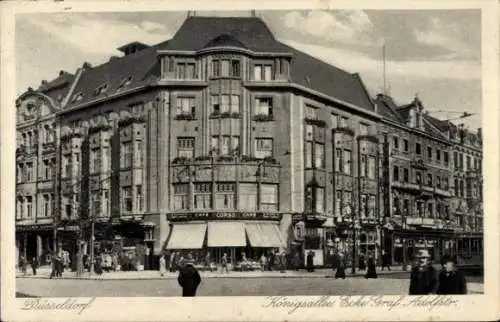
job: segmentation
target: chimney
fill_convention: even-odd
[[[61,76],[66,72],[64,70],[60,70],[59,75],[60,76]]]
[[[84,62],[83,67],[83,69],[91,69],[92,67],[92,65],[90,63],[86,62]]]
[[[41,83],[42,85],[46,85],[48,83],[47,80],[42,80]]]

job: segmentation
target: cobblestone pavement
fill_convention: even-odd
[[[374,279],[355,278],[351,277],[344,280],[338,280],[331,278],[314,278],[304,277],[282,278],[204,278],[198,292],[198,296],[243,296],[310,295],[392,295],[407,294],[409,282],[407,278],[393,278],[389,275]],[[154,279],[146,280],[101,280],[47,279],[17,278],[16,283],[16,292],[21,296],[64,297],[82,296],[109,297],[121,296],[126,297],[143,297],[180,296],[180,288],[175,279],[158,280]],[[470,293],[480,293],[483,289],[483,285],[479,283],[469,283]]]

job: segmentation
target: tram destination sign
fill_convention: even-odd
[[[184,221],[207,220],[262,220],[277,221],[281,220],[282,216],[281,214],[277,213],[246,212],[208,212],[204,213],[175,213],[167,214],[167,219],[173,221]]]

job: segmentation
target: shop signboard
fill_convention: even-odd
[[[33,224],[29,225],[17,225],[16,227],[16,231],[21,232],[32,231],[49,230],[53,229],[53,226],[51,225]]]
[[[175,221],[184,221],[207,220],[264,220],[277,221],[281,220],[282,215],[278,213],[271,213],[249,212],[207,212],[203,213],[172,213],[167,215],[168,220]]]

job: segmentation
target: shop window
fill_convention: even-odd
[[[238,202],[238,206],[239,210],[248,211],[253,211],[257,210],[257,184],[249,183],[240,183],[239,188]]]
[[[271,138],[256,138],[255,143],[255,157],[258,158],[272,157],[273,153],[273,139]]]
[[[196,183],[194,187],[194,208],[197,209],[211,209],[212,207],[212,184],[210,183]]]
[[[194,158],[195,142],[195,138],[193,137],[178,137],[177,140],[177,156],[180,158],[185,158],[190,159]]]
[[[268,211],[277,211],[278,207],[278,186],[274,184],[261,184],[260,199],[261,206],[261,210]]]
[[[217,183],[217,189],[215,197],[215,205],[216,209],[234,209],[235,205],[234,201],[235,195],[235,184],[233,183]]]
[[[173,205],[174,210],[177,210],[188,209],[189,188],[188,184],[175,184],[173,188],[174,192]]]

